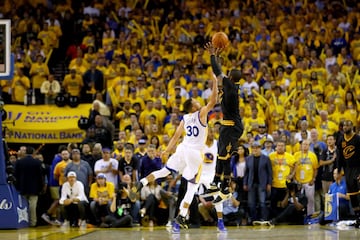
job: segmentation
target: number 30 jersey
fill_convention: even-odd
[[[192,149],[197,148],[195,149],[203,150],[204,148],[207,136],[207,125],[204,125],[200,120],[200,111],[197,111],[193,113],[185,114],[183,117],[184,124],[185,136],[183,140],[183,144],[192,148]]]

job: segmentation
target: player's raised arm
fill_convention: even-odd
[[[207,105],[200,110],[200,118],[203,123],[206,123],[208,113],[213,109],[217,102],[218,98],[218,80],[213,72],[211,75],[213,83],[212,88],[212,92],[209,98]]]
[[[212,70],[215,75],[218,79],[219,81],[222,80],[222,76],[224,75],[221,70],[221,66],[220,65],[217,61],[217,57],[221,52],[224,49],[219,48],[215,48],[211,42],[208,42],[205,46],[205,50],[206,48],[210,55],[210,59]],[[220,81],[219,84],[221,84]]]

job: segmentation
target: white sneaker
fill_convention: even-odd
[[[141,208],[143,209],[140,209],[140,215],[142,219],[144,217],[146,213],[146,209],[145,208]]]
[[[154,227],[154,223],[153,220],[150,220],[149,223],[149,227]]]
[[[166,227],[172,227],[172,221],[168,221],[166,225]]]
[[[46,222],[50,224],[52,224],[52,222],[49,216],[45,213],[44,212],[41,216],[42,219]]]
[[[70,226],[70,222],[67,220],[66,220],[62,223],[61,227],[64,228],[69,228]]]
[[[62,223],[57,219],[56,218],[53,222],[52,220],[52,224],[56,226],[61,226]]]
[[[86,220],[81,220],[79,228],[82,230],[86,229],[87,227],[87,225]]]

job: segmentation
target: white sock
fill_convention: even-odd
[[[223,204],[215,204],[215,208],[217,213],[219,212],[223,212]]]
[[[186,204],[190,205],[193,199],[194,195],[197,190],[198,186],[198,184],[195,184],[188,182],[187,186],[187,190],[185,195],[181,203],[180,208],[180,215],[184,217],[186,216],[188,212],[188,208],[184,208],[184,203],[188,203]]]
[[[157,179],[166,177],[171,173],[169,169],[168,171],[168,169],[164,167],[164,168],[161,169],[153,172],[152,171],[153,176],[154,174],[155,180]]]

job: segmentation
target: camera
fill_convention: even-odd
[[[298,190],[298,185],[297,183],[292,181],[293,182],[288,182],[286,183],[287,187],[287,189],[291,192],[297,192]]]

